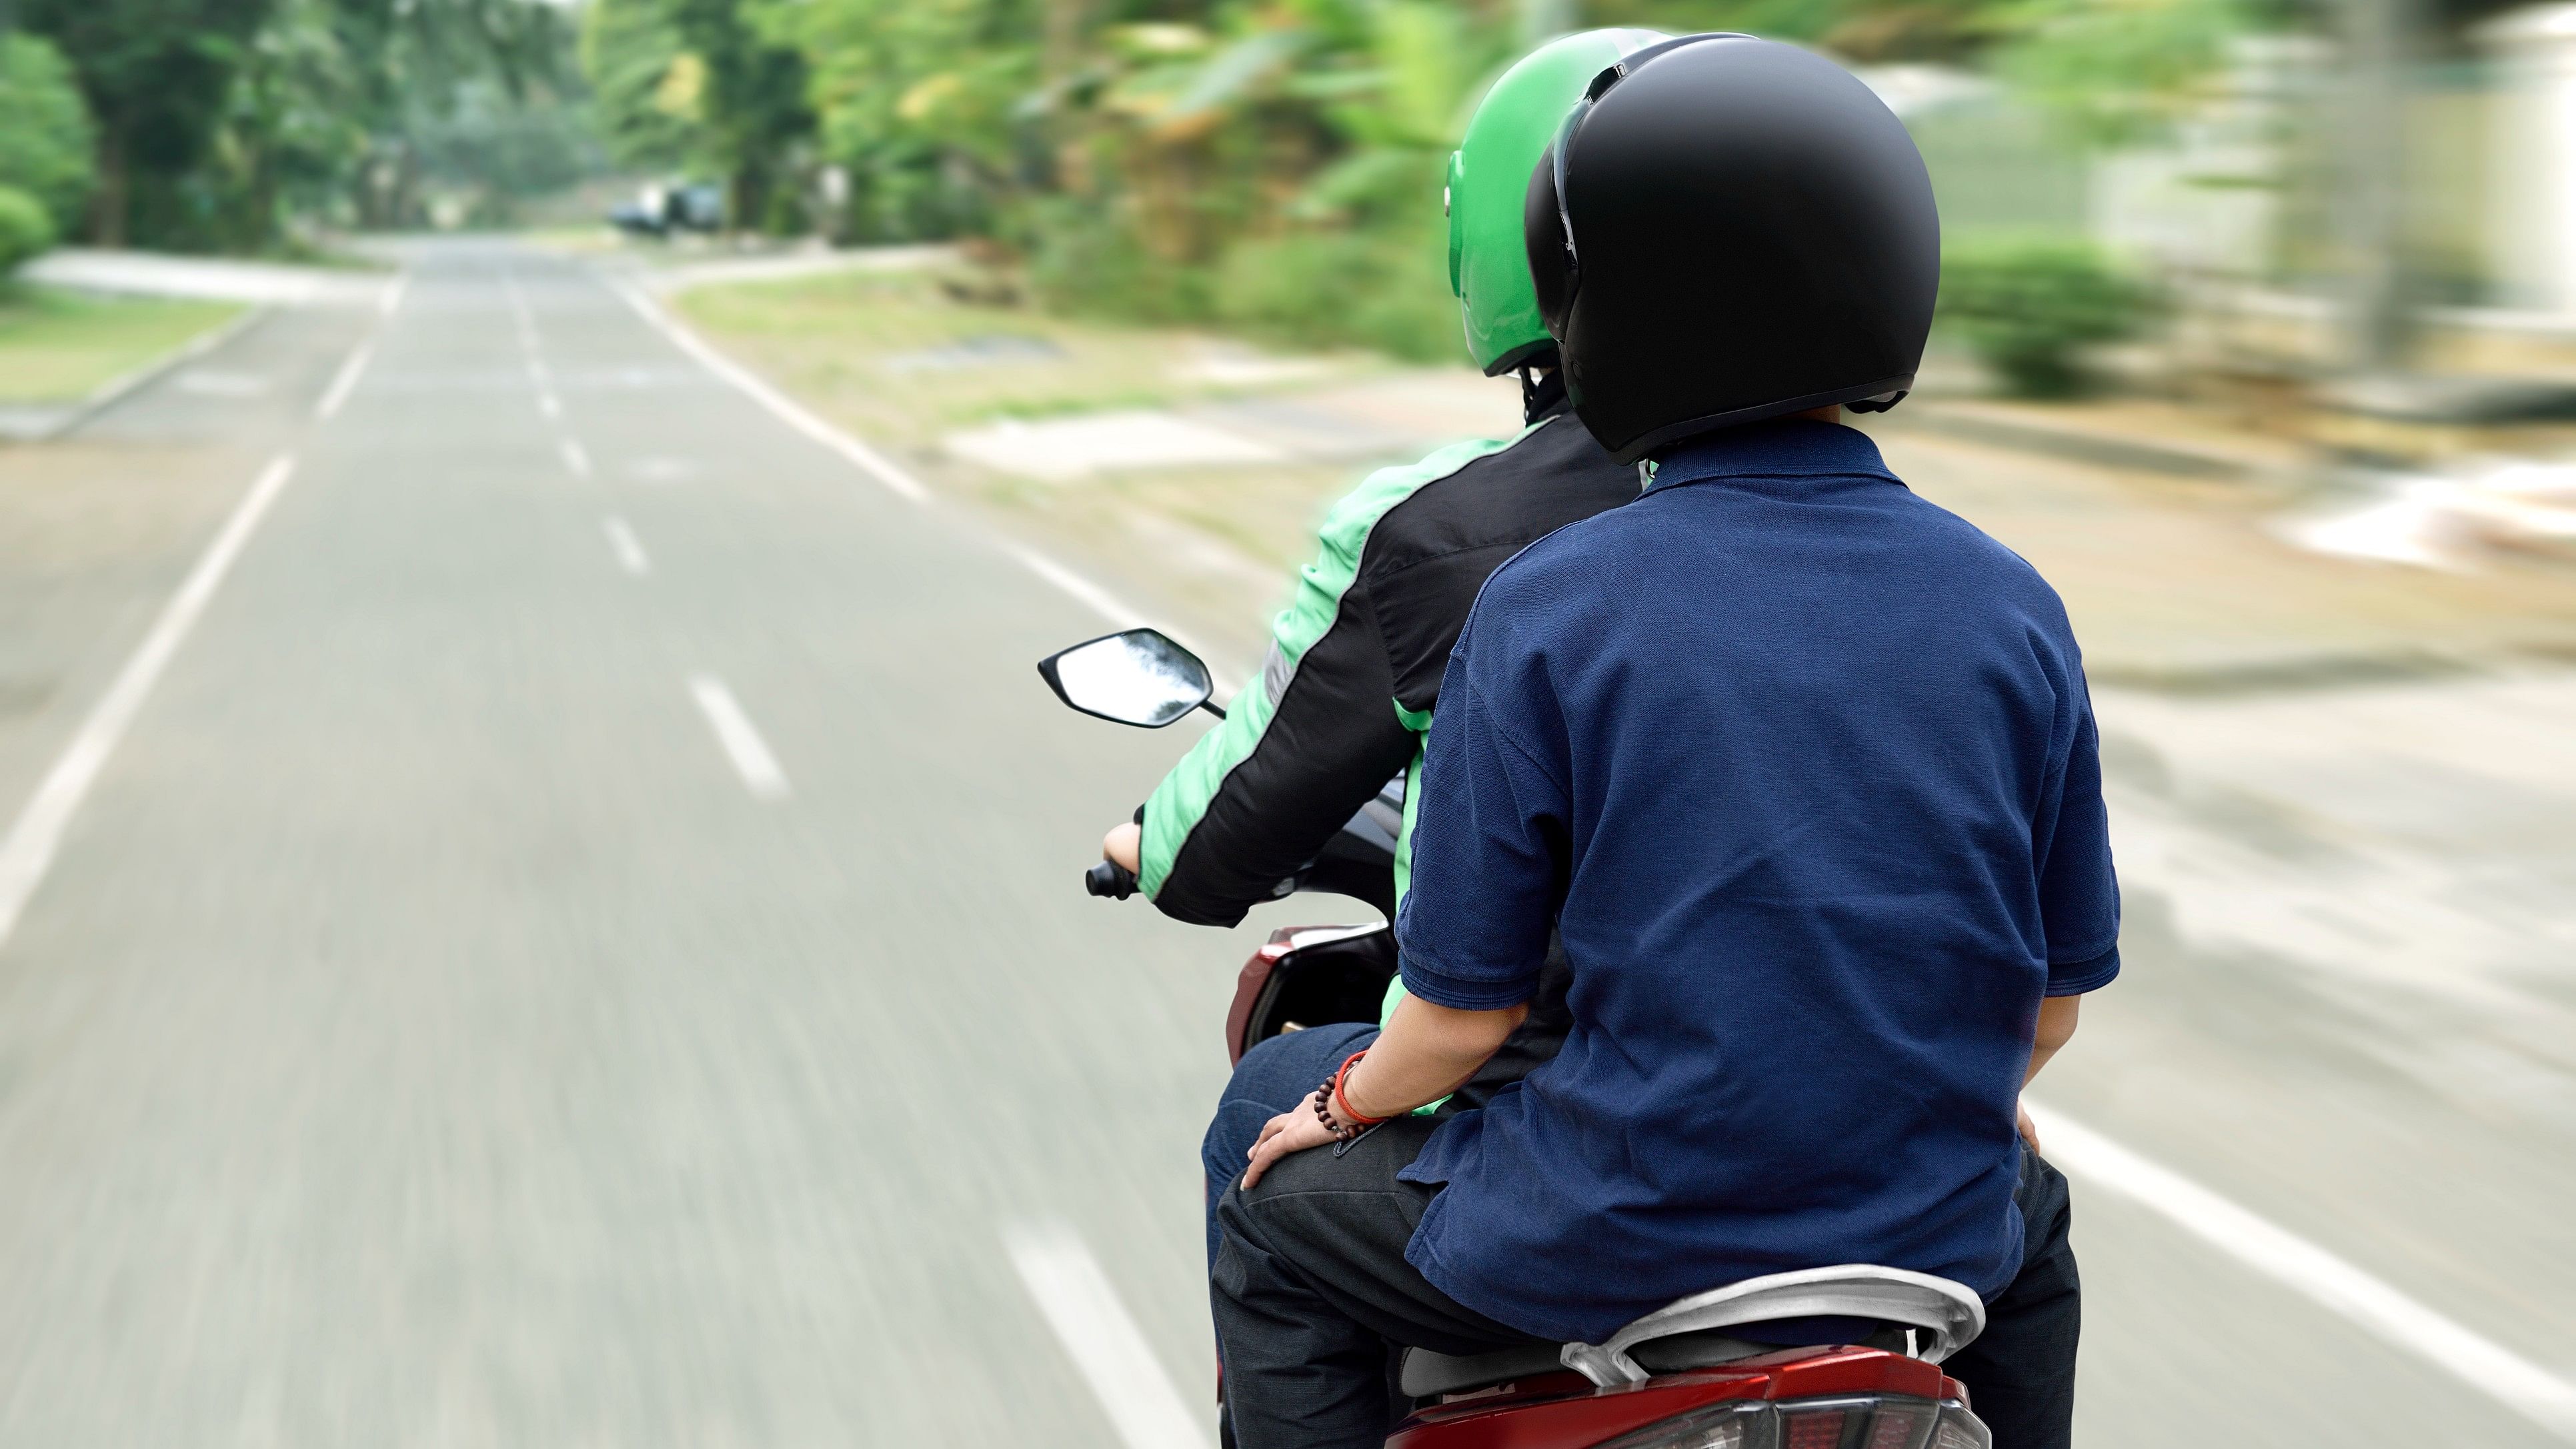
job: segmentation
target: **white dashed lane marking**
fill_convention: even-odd
[[[688,685],[691,695],[706,718],[720,745],[753,797],[763,799],[779,799],[789,795],[789,783],[777,759],[728,688],[712,675],[692,676]]]
[[[612,516],[604,520],[603,527],[612,552],[621,568],[630,575],[641,577],[651,572],[650,560],[637,535],[623,518]]]

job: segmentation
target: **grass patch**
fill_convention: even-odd
[[[77,400],[115,378],[151,362],[203,332],[227,322],[244,310],[235,303],[110,297],[26,284],[0,284],[0,402],[52,402]]]
[[[674,299],[679,311],[728,351],[865,436],[908,445],[926,445],[946,431],[1001,417],[1030,419],[1106,408],[1155,406],[1248,390],[1201,371],[1232,344],[1189,332],[1098,324],[1058,317],[1032,308],[959,300],[944,291],[935,275],[838,273],[811,277],[700,287]],[[1336,361],[1335,377],[1347,379],[1387,365],[1375,358],[1356,356]]]

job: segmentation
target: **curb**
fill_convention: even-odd
[[[17,440],[40,443],[54,440],[89,422],[121,400],[184,364],[217,349],[274,313],[274,304],[254,304],[234,319],[188,340],[158,357],[109,380],[69,406],[62,416]]]

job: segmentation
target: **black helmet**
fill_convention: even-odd
[[[1739,35],[1699,35],[1648,48],[1601,72],[1536,167],[1526,197],[1524,233],[1542,316],[1559,345],[1572,407],[1595,437],[1622,462],[1633,462],[1697,433],[1840,402],[1869,412],[1892,406],[1913,384],[1930,325],[1939,279],[1939,222],[1926,166],[1902,123],[1862,82],[1829,61],[1796,47]]]

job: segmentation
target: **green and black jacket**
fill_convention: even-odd
[[[1152,794],[1142,813],[1141,888],[1167,916],[1197,924],[1232,926],[1301,867],[1398,772],[1410,772],[1395,867],[1399,899],[1408,883],[1414,785],[1448,655],[1487,576],[1522,548],[1558,528],[1637,497],[1639,472],[1612,459],[1571,415],[1555,410],[1508,440],[1463,443],[1440,449],[1413,465],[1378,471],[1331,509],[1320,531],[1321,554],[1302,570],[1292,603],[1277,616],[1265,667],[1233,699],[1224,722],[1201,738]]]

